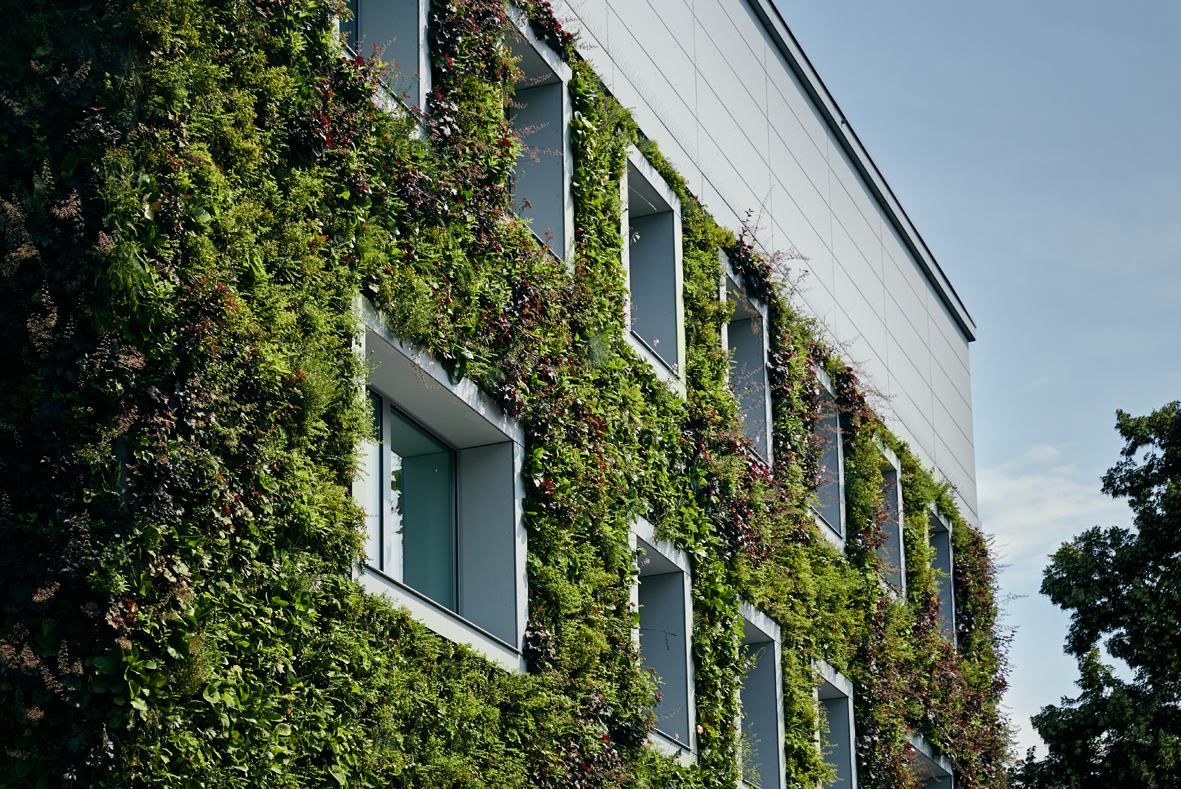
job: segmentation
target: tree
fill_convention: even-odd
[[[1134,528],[1091,528],[1056,552],[1044,573],[1041,592],[1072,615],[1065,651],[1079,659],[1081,695],[1042,709],[1032,722],[1048,747],[1048,757],[1037,762],[1032,749],[1015,773],[1015,784],[1024,787],[1181,787],[1181,403],[1174,402],[1140,418],[1117,411],[1117,429],[1126,442],[1121,460],[1102,477],[1104,494],[1127,499],[1134,513]],[[1125,662],[1132,672],[1131,681],[1122,680],[1100,661],[1099,643],[1103,642],[1111,655]]]

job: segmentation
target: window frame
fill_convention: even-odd
[[[445,638],[468,646],[505,670],[522,673],[527,669],[522,645],[528,617],[527,536],[523,515],[524,487],[523,475],[524,435],[522,427],[467,378],[454,383],[437,359],[394,336],[384,316],[365,297],[359,297],[355,309],[361,324],[356,350],[368,367],[366,387],[382,396],[383,407],[392,402],[399,411],[456,452],[455,535],[456,607],[454,611],[404,583],[400,577],[400,554],[391,573],[364,562],[355,569],[355,579],[368,593],[387,597],[396,605],[407,609],[412,617]],[[478,583],[490,574],[495,576],[498,592],[511,591],[510,612],[497,612],[499,634],[477,621],[488,614],[473,613],[465,600],[477,600],[479,592],[463,593],[464,583]],[[493,514],[482,513],[477,506],[465,507],[465,483],[467,495],[480,495],[492,487],[497,500],[488,508]],[[464,554],[495,542],[490,562],[464,564]],[[361,468],[353,484],[353,498],[361,502],[368,488]],[[384,471],[389,468],[384,459],[392,449],[382,445],[382,502],[386,502]],[[491,527],[486,518],[496,519]]]
[[[686,396],[685,366],[687,355],[685,330],[683,252],[682,243],[682,207],[679,199],[668,184],[635,146],[628,146],[627,165],[620,183],[622,210],[620,224],[622,240],[621,259],[624,273],[625,293],[623,306],[625,339],[641,358],[645,360],[659,378],[684,400]],[[631,183],[636,178],[641,178],[666,205],[672,218],[673,260],[673,303],[675,328],[676,360],[668,362],[634,330],[633,270],[631,256]]]
[[[766,644],[771,653],[762,655],[759,660],[772,660],[773,676],[773,693],[756,696],[757,700],[763,708],[760,712],[766,715],[768,706],[773,707],[770,715],[774,717],[775,741],[764,746],[774,755],[775,763],[769,767],[771,775],[777,776],[777,781],[771,784],[761,783],[757,785],[759,789],[786,789],[786,778],[784,758],[785,726],[783,713],[782,646],[780,626],[764,613],[745,601],[739,600],[739,611],[743,624],[742,646]],[[746,686],[746,674],[738,691],[739,708],[745,722],[747,705],[743,700],[743,692]],[[764,748],[759,748],[759,758],[765,758]],[[743,781],[744,786],[752,787],[757,786]],[[767,769],[760,769],[760,775],[767,773]],[[743,728],[739,728],[736,734],[743,733]]]
[[[660,557],[666,565],[673,565],[682,577],[684,633],[685,701],[688,743],[682,743],[657,728],[649,737],[648,743],[666,755],[677,759],[684,765],[695,764],[697,751],[694,666],[692,656],[692,575],[688,554],[667,541],[657,539],[653,525],[638,515],[631,525],[629,536],[630,546],[637,560],[637,574],[630,594],[632,610],[637,613],[637,624],[632,633],[633,642],[641,656],[641,666],[647,670],[642,657],[641,632],[644,619],[640,604],[640,588],[643,582],[643,567],[639,564],[640,551],[651,552]],[[652,713],[659,714],[655,708]]]
[[[842,741],[834,743],[823,737],[821,731],[817,729],[817,739],[824,761],[839,772],[841,766],[830,761],[834,756],[842,761],[847,773],[843,782],[838,774],[838,782],[828,785],[839,789],[857,789],[856,732],[853,684],[824,660],[813,660],[813,665],[818,681],[815,693],[815,698],[818,710],[829,724],[830,736],[834,735],[829,709],[842,709],[846,719]]]
[[[773,415],[770,382],[767,371],[767,361],[769,357],[769,307],[767,303],[748,294],[742,279],[737,275],[727,255],[719,248],[718,253],[722,271],[719,300],[735,305],[730,318],[721,328],[722,349],[729,359],[726,369],[726,383],[736,399],[745,435],[751,439],[750,412],[761,410],[762,429],[755,427],[760,435],[757,442],[753,440],[755,456],[769,467],[774,465],[773,430]],[[734,344],[730,335],[730,324],[756,320],[760,321],[761,327],[756,334],[760,344],[758,369],[750,373],[761,392],[761,404],[749,410],[743,408],[743,396],[734,390],[734,383],[731,379],[734,365]],[[750,317],[734,321],[740,307]]]

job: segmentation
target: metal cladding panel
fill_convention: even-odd
[[[833,189],[834,201],[839,196],[846,197],[851,205],[849,211],[839,210],[845,223],[851,227],[855,224],[851,217],[859,216],[875,237],[875,248],[880,246],[881,223],[881,208],[864,182],[858,175],[852,162],[843,150],[834,148],[831,167],[834,176]],[[847,222],[844,218],[847,215],[851,218]]]
[[[801,173],[824,200],[823,215],[828,216],[829,176],[826,145],[818,146],[790,111],[783,108],[782,112],[776,111],[770,116],[771,128],[771,146],[775,147],[777,141],[797,164]],[[798,178],[790,171],[780,171],[777,166],[773,171],[773,176],[781,181],[789,190]],[[776,95],[773,91],[771,100],[774,104]]]
[[[931,321],[930,343],[938,364],[946,370],[950,378],[957,380],[961,372],[965,375],[970,375],[970,359],[967,347],[957,341],[955,334],[948,335],[947,331],[950,327],[938,321]],[[962,394],[966,401],[970,403],[971,399],[970,389],[965,389]]]
[[[906,336],[905,347],[917,347],[928,342],[929,330],[924,298],[912,288],[910,282],[894,259],[887,254],[883,262],[883,278],[885,283],[887,318],[889,328],[899,336],[900,340]],[[909,267],[907,263],[903,262],[902,266]]]
[[[953,439],[953,435],[959,435],[964,441],[972,442],[971,406],[965,395],[964,387],[970,384],[968,377],[961,369],[959,381],[949,375],[947,370],[939,364],[934,364],[932,371],[932,387],[936,404],[941,406],[954,426],[954,434],[944,437],[950,443]],[[943,433],[943,425],[939,431]],[[952,426],[947,426],[950,431]],[[952,369],[952,373],[958,372]]]
[[[865,317],[872,322],[881,322],[884,317],[884,292],[880,275],[880,267],[873,264],[843,227],[835,225],[833,229],[834,253],[840,265],[835,280],[835,287],[838,298],[849,314],[858,314],[861,308],[853,305],[844,306],[845,299],[855,295],[863,301],[870,311]],[[860,333],[869,336],[880,336],[881,326],[859,326]]]
[[[864,261],[859,261],[859,265],[851,270],[839,265],[834,272],[836,297],[842,317],[837,322],[847,326],[854,345],[863,343],[868,346],[864,350],[875,358],[885,353],[884,349],[868,340],[871,336],[884,336],[885,323],[879,307],[869,302],[867,295],[880,296],[880,289],[872,286],[878,282],[873,272]],[[863,352],[852,357],[861,360],[866,357]]]
[[[799,79],[790,66],[784,54],[775,47],[769,47],[768,52],[768,84],[770,90],[779,93],[788,104],[804,129],[817,147],[822,149],[826,146],[831,133],[820,109],[813,103]]]
[[[776,222],[782,224],[788,231],[799,250],[810,257],[822,249],[826,249],[831,238],[831,221],[827,206],[827,175],[822,172],[810,174],[805,168],[808,159],[800,160],[801,148],[794,148],[774,133],[771,140],[771,160],[772,180],[778,187],[775,197],[781,192],[791,203],[794,209],[782,210],[778,208],[778,199],[772,211]],[[807,236],[808,229],[813,233],[813,239]]]

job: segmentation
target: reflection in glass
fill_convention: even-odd
[[[456,610],[455,484],[456,476],[455,453],[391,407],[390,413],[390,480],[392,499],[390,531],[401,535],[403,562],[402,582],[450,610]]]
[[[359,53],[358,41],[358,0],[348,0],[345,4],[348,11],[347,15],[342,15],[339,19],[339,28],[341,37],[345,44],[350,47],[355,51]]]

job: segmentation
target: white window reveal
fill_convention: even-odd
[[[692,622],[690,569],[687,554],[666,542],[655,540],[653,527],[640,517],[633,526],[631,535],[636,552],[639,577],[633,600],[639,611],[639,646],[644,667],[653,673],[660,685],[661,701],[653,711],[657,720],[652,744],[670,755],[691,758],[696,749],[691,642]]]
[[[955,624],[954,573],[954,563],[951,524],[943,515],[932,509],[928,517],[928,531],[930,544],[932,551],[932,568],[937,571],[936,584],[940,603],[939,622],[944,635],[955,644],[956,640]]]
[[[634,146],[629,150],[626,176],[621,187],[625,213],[621,225],[625,234],[623,252],[629,302],[625,305],[629,341],[639,354],[648,361],[660,378],[670,384],[682,397],[685,393],[683,372],[685,349],[680,201],[664,180]]]
[[[767,465],[772,463],[772,411],[766,365],[769,351],[768,324],[768,305],[747,293],[744,282],[734,271],[726,255],[719,250],[723,273],[722,298],[731,305],[732,311],[729,321],[722,328],[723,350],[729,354],[729,385],[737,400],[745,436],[752,442],[756,453]]]
[[[840,414],[837,407],[833,385],[826,372],[818,367],[813,367],[820,387],[820,416],[816,429],[816,435],[823,443],[819,486],[816,492],[816,513],[820,522],[822,534],[836,545],[839,550],[844,551],[845,533],[845,518],[843,448]]]
[[[910,737],[910,745],[915,750],[917,773],[924,789],[954,789],[954,770],[949,760],[943,754],[920,735],[913,733]]]
[[[825,662],[817,660],[814,664],[820,679],[817,695],[818,704],[826,722],[828,731],[824,738],[824,756],[826,763],[832,767],[836,776],[833,783],[826,785],[826,789],[857,789],[857,777],[855,751],[855,728],[852,683]]]
[[[348,0],[349,18],[342,17],[339,24],[342,38],[346,46],[356,53],[368,58],[373,57],[375,47],[380,59],[389,63],[387,86],[394,95],[419,108],[424,108],[430,89],[430,64],[428,48],[427,27],[430,0]]]
[[[741,723],[739,755],[742,780],[746,786],[762,789],[785,789],[785,773],[783,761],[784,731],[782,700],[781,639],[779,626],[763,613],[743,601],[739,607],[743,621],[742,652],[744,671],[740,692]]]
[[[568,87],[572,73],[569,67],[549,45],[535,36],[523,14],[510,6],[510,16],[516,24],[516,30],[510,35],[508,44],[522,74],[514,86],[515,93],[508,108],[509,121],[523,148],[515,164],[512,188],[513,206],[518,215],[528,220],[534,235],[560,260],[572,265],[574,245],[574,207],[571,183],[573,172],[572,141],[570,131],[573,113]]]
[[[386,594],[439,634],[470,646],[511,671],[524,670],[521,646],[527,615],[526,536],[522,518],[523,483],[521,479],[523,434],[516,422],[507,416],[468,379],[454,385],[436,360],[403,344],[390,333],[381,315],[364,299],[360,310],[367,329],[363,336],[364,352],[371,367],[369,396],[373,417],[372,439],[363,450],[364,467],[354,485],[354,495],[367,514],[366,568],[359,580],[372,594]]]
[[[881,493],[885,518],[883,525],[885,540],[878,550],[885,567],[886,582],[898,593],[904,595],[906,590],[905,555],[902,487],[900,476],[900,462],[896,454],[882,443],[876,441],[881,457],[882,484]]]

